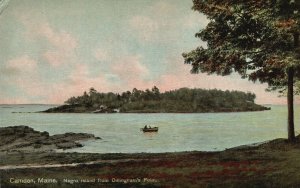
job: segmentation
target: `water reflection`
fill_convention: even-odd
[[[158,134],[158,132],[143,132],[143,135],[149,138],[152,138]]]

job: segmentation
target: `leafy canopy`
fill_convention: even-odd
[[[239,73],[242,78],[247,78],[253,81],[267,82],[270,88],[277,89],[282,88],[287,85],[287,80],[286,69],[292,66],[295,70],[295,76],[300,77],[299,58],[300,50],[297,45],[299,40],[300,4],[300,0],[193,0],[194,4],[193,9],[206,15],[210,21],[206,28],[197,33],[196,36],[207,43],[207,48],[199,47],[188,53],[182,53],[186,63],[192,65],[192,73],[206,72],[209,74],[228,75],[235,71]]]

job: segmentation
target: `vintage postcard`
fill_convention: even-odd
[[[300,32],[300,2],[296,0],[254,0],[242,1],[220,0],[0,0],[0,187],[179,187],[298,187],[300,183],[299,162],[299,114],[298,103],[300,68],[299,36]]]

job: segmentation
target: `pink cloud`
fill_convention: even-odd
[[[9,80],[10,84],[15,85],[20,88],[23,93],[19,93],[19,95],[17,99],[2,97],[0,101],[2,103],[44,103],[61,104],[71,96],[77,96],[82,95],[83,91],[87,90],[91,87],[93,87],[100,91],[104,91],[107,92],[111,90],[110,85],[106,81],[105,77],[101,74],[95,77],[90,77],[89,71],[89,67],[85,64],[76,64],[74,70],[70,75],[66,75],[66,79],[63,81],[55,83],[46,83],[41,80],[39,72],[35,70],[36,62],[31,59],[27,56],[24,56],[8,61],[7,66],[11,68],[16,68],[21,71],[17,76],[13,77]],[[25,98],[20,97],[19,96],[33,96],[41,98],[35,101],[30,101]]]
[[[72,73],[68,76],[67,76],[65,81],[54,83],[45,83],[36,78],[25,77],[12,81],[17,85],[23,90],[24,94],[34,96],[38,96],[43,99],[39,101],[34,101],[34,103],[42,103],[59,104],[63,104],[63,102],[72,96],[77,96],[82,95],[84,91],[88,91],[90,87],[94,87],[97,91],[107,92],[112,90],[111,85],[108,84],[104,76],[100,74],[94,78],[89,76],[88,66],[84,64],[77,64],[74,69]],[[6,100],[9,101],[14,101],[12,100]]]
[[[10,102],[14,104],[18,102],[22,103],[26,103],[29,102],[26,98],[22,97],[27,95],[34,96],[40,96],[40,94],[46,90],[41,89],[45,87],[43,85],[40,81],[40,78],[38,70],[38,63],[30,57],[28,55],[24,55],[11,60],[10,60],[6,63],[6,67],[9,71],[11,69],[15,70],[15,74],[10,76],[10,78],[7,83],[8,84],[13,85],[21,89],[21,92],[17,94],[19,97],[15,99],[13,98],[8,98],[4,97],[5,101],[4,102],[12,101]],[[34,101],[37,102],[41,102],[39,101]]]
[[[100,76],[95,78],[90,78],[84,79],[77,83],[73,85],[71,85],[67,83],[62,83],[54,84],[49,88],[53,88],[48,92],[46,101],[51,103],[54,104],[61,104],[69,98],[73,96],[78,96],[82,95],[84,91],[88,92],[89,88],[93,87],[98,91],[105,92],[109,92],[110,90],[106,83],[104,83],[100,80],[103,80],[103,77]]]
[[[143,80],[148,74],[149,73],[147,68],[141,63],[141,57],[137,56],[127,56],[120,59],[118,60],[112,65],[111,70],[112,68],[112,73],[118,75],[118,76],[125,84],[126,85],[130,87],[136,84],[136,82]]]
[[[48,51],[44,53],[43,56],[49,64],[55,67],[57,67],[67,62],[66,59],[66,54],[63,53],[59,51]]]
[[[20,57],[18,57],[16,58],[8,61],[7,64],[7,68],[10,68],[22,71],[35,71],[37,67],[37,62],[29,57],[28,55],[24,55]]]
[[[77,41],[71,33],[63,30],[57,30],[50,25],[47,21],[35,20],[35,23],[30,17],[30,15],[21,15],[19,18],[25,27],[26,28],[25,32],[25,36],[27,40],[32,40],[41,39],[46,41],[51,47],[42,53],[43,58],[53,67],[58,67],[65,64],[73,63],[76,55],[75,51],[78,46]]]
[[[142,63],[143,60],[141,56],[137,55],[129,55],[127,51],[117,54],[119,55],[111,54],[110,49],[110,45],[106,49],[98,48],[93,51],[93,55],[97,60],[102,61],[106,61],[109,63],[101,64],[101,66],[105,67],[106,72],[101,71],[105,76],[107,85],[110,86],[106,88],[112,88],[108,91],[117,92],[122,92],[126,90],[130,90],[134,88],[144,89],[152,87],[153,85],[151,81],[146,81],[146,79],[149,75],[149,71],[147,67]]]
[[[82,95],[84,91],[88,91],[90,89],[89,88],[93,87],[97,90],[103,92],[108,92],[112,90],[111,86],[106,80],[104,76],[105,75],[100,74],[95,77],[90,77],[89,68],[86,64],[77,64],[74,69],[72,73],[68,76],[66,82],[58,83],[47,86],[51,88],[47,94],[47,101],[49,101],[54,104],[61,104],[66,100],[72,96],[77,96]]]
[[[52,29],[48,23],[43,23],[38,27],[37,31],[40,36],[46,38],[49,43],[54,47],[54,49],[46,51],[43,55],[43,56],[49,64],[55,67],[57,67],[63,64],[72,63],[75,55],[75,50],[77,46],[77,42],[76,40],[71,34],[64,31],[60,31],[56,32]]]
[[[65,31],[53,31],[55,30],[51,27],[50,27],[49,23],[45,22],[43,24],[39,25],[38,29],[36,32],[47,39],[49,42],[51,44],[57,48],[60,49],[68,51],[71,50],[75,49],[77,46],[77,42],[73,36],[69,33]]]
[[[42,19],[40,20],[34,20],[30,17],[33,15],[27,14],[23,14],[19,16],[18,17],[21,22],[25,27],[25,35],[30,41],[30,39],[43,38],[47,40],[49,44],[56,48],[67,51],[74,50],[78,45],[77,40],[73,37],[71,33],[63,30],[55,30],[47,21]]]

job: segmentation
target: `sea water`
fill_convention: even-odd
[[[27,113],[46,110],[54,105],[0,105],[0,127],[19,125],[27,125],[39,131],[48,131],[51,135],[69,132],[84,133],[91,133],[102,138],[101,140],[83,141],[84,147],[68,150],[67,151],[102,153],[120,153],[153,152],[196,151],[217,151],[236,146],[261,142],[277,138],[287,138],[287,107],[283,105],[271,105],[272,110],[255,112],[221,113],[131,113],[100,114],[84,113],[79,114],[73,113]],[[159,126],[159,133],[144,133],[139,130],[146,125]],[[295,124],[296,134],[300,133],[300,109],[296,105],[295,112]]]

